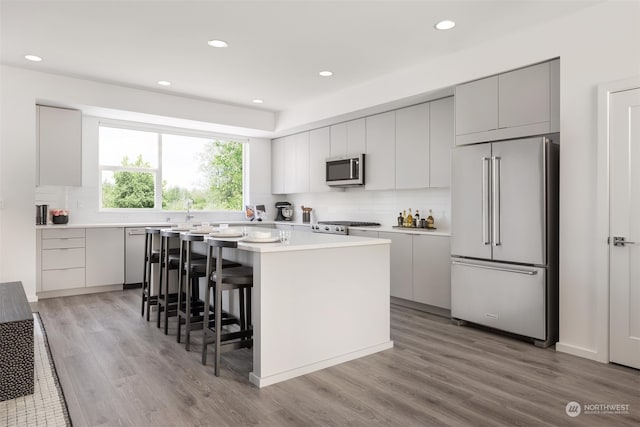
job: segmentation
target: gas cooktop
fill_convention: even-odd
[[[336,234],[340,234],[347,235],[349,227],[361,227],[376,226],[380,226],[380,223],[373,222],[357,221],[320,221],[316,224],[311,226],[312,231],[322,233]]]

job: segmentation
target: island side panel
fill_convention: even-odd
[[[390,337],[390,295],[389,244],[377,244],[369,246],[347,247],[260,253],[254,253],[254,370],[250,377],[251,381],[261,387],[393,347]]]

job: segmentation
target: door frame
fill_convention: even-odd
[[[597,114],[598,143],[597,152],[596,230],[596,254],[595,263],[596,283],[601,284],[597,287],[596,326],[597,360],[606,363],[610,361],[610,341],[609,333],[610,321],[609,317],[610,291],[610,255],[611,247],[608,242],[610,234],[610,175],[609,171],[610,157],[609,125],[610,97],[613,93],[631,89],[640,88],[640,75],[631,78],[605,83],[598,86]]]

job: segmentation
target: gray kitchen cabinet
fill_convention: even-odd
[[[559,131],[559,59],[542,63],[459,85],[455,88],[456,145],[462,145],[488,141],[509,139],[551,133]]]
[[[283,165],[284,173],[284,193],[288,194],[295,193],[297,189],[295,180],[296,178],[296,166],[297,152],[295,144],[296,140],[296,135],[291,135],[283,138],[284,161]]]
[[[349,228],[349,235],[354,236],[362,237],[377,238],[379,237],[379,233],[378,231],[370,230],[361,230]]]
[[[332,157],[363,153],[366,153],[366,140],[365,119],[362,118],[330,126],[330,156]]]
[[[284,181],[284,175],[285,171],[284,162],[284,148],[285,142],[284,138],[280,138],[272,140],[271,145],[271,192],[274,194],[285,194]]]
[[[272,140],[272,150],[271,154],[272,170],[272,194],[281,194],[304,193],[309,192],[309,132],[302,132],[304,133],[295,134]]]
[[[366,118],[366,147],[365,170],[365,188],[368,190],[384,190],[395,189],[395,111],[391,111],[367,117]]]
[[[412,266],[413,262],[412,247],[412,235],[399,233],[385,232],[379,232],[379,238],[387,239],[391,240],[390,255],[390,296],[409,300],[413,300],[413,275]]]
[[[499,128],[515,127],[538,123],[549,122],[550,112],[550,70],[549,63],[544,63],[498,75],[498,108]]]
[[[498,76],[493,76],[456,86],[455,91],[455,116],[456,136],[462,135],[475,134],[492,130],[498,128]]]
[[[36,288],[38,292],[57,291],[76,288],[84,288],[85,284],[85,229],[53,229],[38,230],[37,234],[36,271]]]
[[[429,187],[430,167],[430,103],[425,103],[395,110],[395,189],[403,189],[425,188]]]
[[[330,187],[326,183],[326,175],[325,164],[326,158],[331,157],[330,136],[330,127],[323,127],[325,128],[315,129],[309,132],[309,191],[313,193],[330,191]]]
[[[293,136],[292,144],[295,152],[295,159],[293,164],[286,165],[287,168],[293,169],[295,174],[293,178],[292,192],[297,193],[308,193],[310,188],[309,183],[309,165],[310,161],[309,152],[309,132],[303,132]]]
[[[116,227],[112,228],[86,228],[86,287],[123,284],[124,282],[124,264],[125,258],[124,231],[124,227]]]
[[[82,186],[82,113],[78,110],[51,107],[37,105],[37,112],[37,182],[39,186],[47,185]]]
[[[413,300],[420,303],[447,309],[451,309],[450,237],[446,236],[413,235]]]
[[[429,142],[430,151],[429,160],[429,187],[450,187],[451,183],[451,151],[455,144],[454,114],[454,97],[449,97],[430,102],[430,116],[429,129],[430,133]]]

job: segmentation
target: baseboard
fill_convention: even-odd
[[[142,283],[132,283],[128,284],[123,284],[123,290],[133,289],[137,288],[141,288],[142,287]]]
[[[59,297],[89,294],[106,292],[115,291],[122,291],[122,284],[117,284],[115,285],[111,285],[99,286],[84,288],[65,289],[52,291],[39,292],[37,296],[39,299],[43,299]]]
[[[425,304],[400,298],[395,297],[391,297],[390,302],[394,304],[413,309],[444,317],[449,318],[452,316],[450,310],[443,308]]]
[[[609,361],[604,359],[602,354],[594,350],[589,349],[560,342],[557,342],[555,346],[556,351],[559,352],[569,354],[603,363],[609,363]]]
[[[387,341],[387,342],[369,347],[356,351],[324,360],[304,366],[275,374],[264,377],[260,377],[251,372],[249,375],[250,382],[260,388],[310,373],[349,361],[356,359],[388,349],[393,348],[393,341]]]

